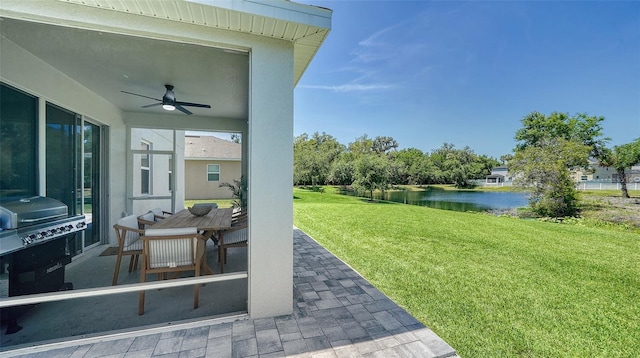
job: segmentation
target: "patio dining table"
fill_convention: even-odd
[[[179,228],[196,227],[197,229],[207,241],[218,231],[231,228],[233,208],[214,208],[206,215],[198,217],[190,213],[187,208],[167,217],[151,226],[151,228],[156,229]],[[206,263],[206,255],[202,266],[206,274],[214,274],[213,270],[210,269]]]

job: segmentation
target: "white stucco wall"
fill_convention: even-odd
[[[258,42],[252,49],[251,63],[250,110],[248,141],[248,171],[249,187],[248,198],[250,227],[249,264],[250,273],[249,282],[249,310],[253,318],[266,317],[284,314],[292,312],[293,278],[292,206],[293,150],[292,140],[293,136],[293,48],[290,43],[275,40]]]

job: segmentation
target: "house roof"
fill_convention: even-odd
[[[185,160],[210,160],[233,161],[237,161],[241,160],[241,144],[233,142],[213,136],[189,136],[185,136]]]

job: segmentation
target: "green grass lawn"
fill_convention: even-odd
[[[462,357],[632,357],[640,353],[640,237],[635,233],[478,214],[453,212],[400,204],[372,203],[358,198],[294,189],[294,223],[359,272],[372,283],[454,347]]]

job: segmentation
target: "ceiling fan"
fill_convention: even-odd
[[[174,86],[165,83],[166,92],[161,99],[154,98],[143,95],[125,91],[121,91],[121,92],[133,95],[155,100],[160,102],[142,106],[142,108],[147,108],[162,105],[163,109],[171,111],[177,109],[182,112],[189,115],[193,114],[183,106],[187,106],[203,108],[211,108],[211,106],[206,104],[193,103],[187,102],[177,101],[173,90]]]

